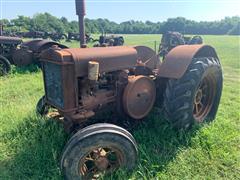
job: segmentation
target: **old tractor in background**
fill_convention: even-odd
[[[69,32],[67,37],[66,41],[71,42],[71,40],[81,41],[80,40],[80,34],[79,33],[75,33]],[[93,37],[89,34],[85,34],[86,43],[90,43],[94,41]]]
[[[80,36],[80,42],[81,48],[63,48],[55,46],[43,52],[41,56],[45,94],[37,104],[37,113],[41,115],[47,115],[51,110],[55,110],[63,123],[66,130],[75,133],[66,144],[61,159],[61,168],[66,179],[96,179],[103,173],[107,173],[122,167],[132,170],[137,160],[137,144],[133,137],[125,128],[129,128],[136,123],[143,121],[153,108],[161,108],[166,118],[175,129],[187,129],[195,124],[213,120],[216,115],[221,96],[223,79],[220,61],[214,48],[208,45],[200,44],[181,44],[167,51],[163,59],[151,48],[144,46],[95,47],[91,48],[86,47],[84,20],[85,10],[84,0],[76,0],[77,14],[79,18]],[[105,116],[101,117],[101,113],[108,113],[110,117]]]
[[[176,47],[180,45],[190,45],[199,44],[203,44],[203,40],[201,36],[195,36],[191,37],[187,36],[187,37],[182,34],[178,32],[168,31],[162,35],[161,42],[159,48],[159,54],[164,58],[168,53],[171,50]]]
[[[96,47],[100,47],[115,46],[123,46],[124,44],[124,37],[119,35],[106,35],[106,33],[102,32],[102,35],[98,37],[100,38],[96,40],[94,40],[94,42],[98,42],[92,46]]]
[[[96,47],[100,47],[115,46],[122,46],[124,43],[124,38],[123,36],[115,35],[106,35],[105,33],[101,33],[103,34],[99,36],[99,39],[94,39],[91,35],[87,34],[85,34],[85,38],[86,44],[91,43],[96,43],[92,46]],[[78,33],[68,33],[67,40],[68,41],[70,42],[72,40],[80,41],[80,34]]]
[[[160,42],[159,49],[159,55],[163,57],[164,58],[168,53],[170,51],[174,48],[180,45],[188,45],[199,44],[203,44],[203,40],[201,36],[195,36],[191,37],[187,36],[187,37],[178,32],[172,31],[168,31],[162,35],[161,44]]]
[[[0,36],[0,76],[5,75],[10,72],[11,68],[11,65],[20,66],[24,66],[32,64],[39,64],[39,60],[40,54],[42,51],[47,49],[54,45],[56,45],[62,48],[66,48],[67,47],[63,45],[53,41],[39,39],[23,42],[21,38],[12,37]]]
[[[53,32],[37,31],[31,31],[27,32],[19,32],[15,33],[15,36],[22,38],[40,39],[50,39],[54,41],[58,41],[58,42],[65,39],[66,40],[68,39],[67,35],[66,35],[63,33]]]

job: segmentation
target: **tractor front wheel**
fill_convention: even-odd
[[[110,173],[120,167],[123,167],[127,169],[132,169],[136,163],[137,157],[137,148],[136,143],[134,139],[130,133],[124,129],[115,125],[104,123],[100,123],[92,125],[80,130],[70,139],[66,145],[61,161],[61,167],[65,177],[65,179],[97,179],[102,175],[106,173]]]
[[[221,66],[218,60],[214,58],[194,58],[192,62],[183,76],[179,79],[170,79],[167,83],[166,90],[164,96],[164,111],[167,119],[172,123],[175,128],[180,129],[185,129],[191,127],[195,123],[201,123],[205,121],[209,121],[214,119],[217,111],[221,96],[223,79]]]
[[[45,97],[46,96],[42,96],[39,100],[36,106],[36,113],[42,116],[47,115],[49,111],[49,107],[46,102]]]

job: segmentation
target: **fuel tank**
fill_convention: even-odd
[[[70,65],[70,64],[74,65],[75,72],[75,76],[80,77],[87,76],[88,72],[88,61],[95,61],[99,63],[99,73],[116,71],[117,70],[128,69],[133,67],[137,64],[138,56],[137,50],[133,47],[126,47],[120,46],[118,47],[113,47],[81,48],[76,48],[62,49],[55,47],[49,49],[45,51],[41,54],[41,61],[53,63],[61,65]]]

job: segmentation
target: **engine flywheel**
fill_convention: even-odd
[[[156,95],[156,91],[155,84],[149,77],[140,75],[138,76],[129,76],[128,80],[128,84],[124,90],[123,97],[123,106],[125,113],[134,119],[141,119],[145,117],[151,110],[154,104]]]

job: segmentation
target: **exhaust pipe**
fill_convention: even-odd
[[[79,27],[80,43],[80,47],[85,48],[86,46],[85,33],[85,29],[84,16],[86,15],[85,8],[85,0],[75,0],[76,4],[76,13],[78,16]]]
[[[4,24],[0,23],[0,36],[3,36],[3,25]]]

